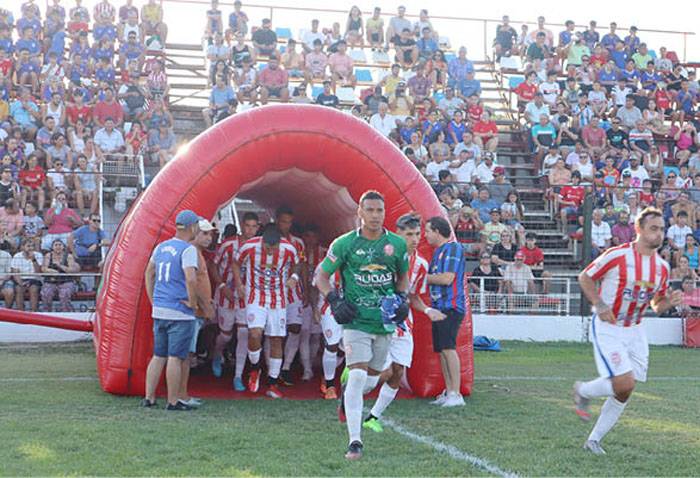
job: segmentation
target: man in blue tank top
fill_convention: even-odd
[[[181,373],[183,360],[187,359],[195,327],[195,317],[193,308],[197,301],[196,290],[196,273],[198,261],[196,248],[190,242],[196,234],[199,217],[193,211],[183,210],[176,216],[176,232],[175,237],[159,244],[154,250],[146,270],[145,277],[146,290],[153,306],[154,353],[146,372],[146,392],[141,406],[150,407],[156,406],[155,391],[166,362],[167,410],[191,410],[190,406],[179,400]]]

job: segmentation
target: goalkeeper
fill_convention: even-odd
[[[349,374],[345,389],[340,398],[339,417],[341,421],[347,420],[349,436],[349,446],[345,457],[352,460],[361,458],[363,451],[361,436],[364,392],[377,386],[380,373],[385,365],[392,334],[408,315],[407,293],[409,285],[408,271],[409,265],[406,243],[404,239],[384,228],[385,210],[384,198],[379,192],[369,190],[360,197],[358,211],[361,227],[335,239],[321,265],[317,278],[318,289],[326,298],[331,307],[335,319],[343,328],[343,342]],[[330,285],[330,277],[336,271],[340,272],[341,286],[339,291]],[[387,308],[387,301],[393,305]],[[385,306],[382,314],[382,301]]]

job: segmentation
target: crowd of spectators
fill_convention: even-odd
[[[168,80],[164,69],[163,54],[167,31],[160,2],[148,0],[139,9],[129,0],[118,8],[107,0],[99,0],[91,11],[78,0],[69,8],[57,0],[48,1],[45,10],[34,0],[27,0],[11,11],[6,3],[0,7],[0,198],[0,275],[5,306],[24,309],[27,297],[33,310],[52,310],[54,298],[58,298],[61,310],[72,310],[71,295],[85,285],[70,274],[96,270],[101,263],[101,250],[108,242],[102,229],[98,205],[103,179],[99,173],[105,160],[121,164],[133,162],[135,155],[142,155],[163,166],[174,154],[173,118],[168,109]]]
[[[700,238],[697,210],[700,199],[700,140],[697,133],[700,122],[697,105],[700,92],[695,70],[682,64],[675,53],[661,46],[657,53],[645,43],[633,25],[625,35],[612,22],[607,33],[597,32],[595,20],[584,31],[577,31],[574,21],[566,22],[565,29],[556,36],[546,25],[543,17],[538,18],[538,27],[529,33],[524,26],[519,35],[504,16],[494,43],[497,56],[520,56],[524,63],[524,80],[514,88],[532,152],[534,165],[543,177],[554,216],[561,223],[562,232],[580,236],[582,205],[587,190],[594,193],[592,236],[593,257],[608,247],[635,239],[633,224],[638,213],[646,206],[656,206],[663,210],[667,226],[667,240],[661,253],[671,263],[677,278],[681,270],[697,271],[698,263],[691,260],[695,242],[688,237]],[[693,263],[686,269],[683,256]]]

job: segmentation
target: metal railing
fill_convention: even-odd
[[[572,287],[571,280],[567,278],[561,279],[550,278],[534,280],[527,293],[510,292],[504,278],[484,277],[470,277],[470,299],[473,312],[483,314],[502,314],[517,315],[521,314],[534,315],[559,315],[568,316],[572,310]],[[498,282],[498,288],[494,291],[488,291],[486,286],[494,281]],[[543,287],[546,280],[547,293],[544,292]]]

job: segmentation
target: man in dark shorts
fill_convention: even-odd
[[[431,403],[445,407],[464,406],[464,401],[460,391],[460,361],[456,351],[456,344],[458,332],[466,311],[465,282],[465,255],[461,244],[453,239],[450,223],[442,217],[437,216],[428,220],[425,230],[425,235],[429,244],[435,248],[429,269],[428,280],[432,305],[431,306],[444,314],[447,318],[438,322],[432,322],[433,347],[435,352],[440,354],[441,367],[446,386],[445,390]]]

